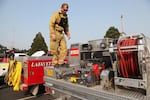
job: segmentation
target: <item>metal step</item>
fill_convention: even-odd
[[[69,95],[81,98],[84,98],[86,100],[150,100],[150,98],[149,98],[141,93],[135,91],[131,91],[126,89],[118,89],[114,91],[106,91],[102,90],[102,88],[99,84],[99,86],[90,87],[86,87],[86,86],[73,83],[68,82],[68,81],[57,79],[52,78],[47,76],[44,77],[45,81],[45,86],[48,86],[54,89],[56,89],[64,92],[65,93],[69,94]],[[49,85],[48,83],[54,84],[50,86]]]

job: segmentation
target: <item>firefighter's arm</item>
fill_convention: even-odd
[[[55,23],[57,16],[57,15],[58,14],[54,13],[51,18],[49,26],[50,32],[50,37],[53,39],[51,40],[56,40],[55,27]]]
[[[50,21],[49,27],[50,31],[50,34],[55,34],[55,24],[56,18],[56,14],[54,13],[51,18]]]

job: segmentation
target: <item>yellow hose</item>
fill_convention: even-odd
[[[5,84],[6,83],[10,86],[11,86],[11,82],[8,80],[11,80],[9,79],[13,77],[11,77],[13,72],[14,72],[15,66],[15,61],[14,60],[10,60],[8,70],[6,74],[4,80],[5,80]]]
[[[13,90],[15,91],[19,91],[20,87],[21,77],[22,67],[22,63],[21,62],[17,62],[16,67],[16,74],[14,75],[14,79],[12,83],[14,87]]]
[[[13,90],[15,91],[19,91],[20,87],[21,78],[22,66],[22,62],[18,62],[10,61],[10,65],[9,66],[8,71],[5,77],[5,81],[9,86],[13,86]]]

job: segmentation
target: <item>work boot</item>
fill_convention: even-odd
[[[65,63],[61,64],[59,64],[59,67],[67,67],[68,69],[69,65]]]
[[[59,64],[55,64],[54,67],[57,68],[59,67]]]

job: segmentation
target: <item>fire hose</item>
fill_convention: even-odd
[[[134,78],[138,76],[139,76],[140,73],[139,68],[138,61],[137,52],[133,51],[128,51],[130,50],[126,51],[122,50],[121,47],[130,46],[136,46],[138,43],[138,39],[136,38],[130,38],[128,39],[119,41],[117,47],[118,45],[118,63],[120,71],[120,74],[125,78],[129,78],[127,77]]]
[[[7,72],[5,77],[5,81],[9,86],[13,86],[13,90],[15,91],[19,91],[20,87],[21,77],[22,67],[22,63],[20,62],[16,62],[12,60],[9,62],[9,65],[8,72]]]

